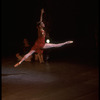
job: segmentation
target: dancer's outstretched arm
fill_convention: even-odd
[[[60,47],[65,45],[68,44],[73,43],[73,41],[67,41],[65,42],[56,44],[50,43],[45,43],[45,44],[43,48],[43,49],[47,49],[55,47],[56,49],[56,47]]]
[[[21,60],[22,61],[20,61],[16,64],[13,66],[16,67],[19,65],[31,55],[36,51],[34,50],[30,50],[30,52],[25,55]]]
[[[40,20],[41,23],[43,21],[43,17],[44,9],[42,7],[41,11]]]

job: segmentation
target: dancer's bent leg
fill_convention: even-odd
[[[35,54],[35,61],[38,61],[38,54]]]
[[[25,55],[21,60],[22,61],[20,61],[16,64],[13,66],[16,67],[19,65],[31,55],[36,51],[34,50],[30,50],[30,52]]]
[[[22,58],[22,56],[18,53],[17,52],[16,56],[18,59],[19,62]]]
[[[73,43],[73,41],[65,41],[67,42],[55,44],[51,43],[45,43],[44,47],[42,48],[45,49],[56,47],[60,47],[63,46],[67,44]]]
[[[38,52],[38,56],[40,63],[44,63],[43,56],[43,54],[39,54]]]

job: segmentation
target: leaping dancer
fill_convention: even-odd
[[[41,13],[40,20],[37,24],[38,34],[38,38],[33,46],[29,52],[30,53],[28,53],[16,64],[13,66],[16,67],[18,66],[31,55],[36,52],[36,53],[41,54],[38,56],[42,58],[41,59],[43,58],[42,53],[43,55],[43,49],[55,48],[65,46],[63,45],[69,44],[74,42],[72,41],[68,41],[61,43],[56,44],[52,43],[45,43],[45,36],[46,34],[43,28],[45,27],[45,25],[42,20],[42,16],[44,12],[44,9],[41,9]]]

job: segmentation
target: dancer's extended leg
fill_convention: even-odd
[[[55,44],[51,43],[46,43],[43,48],[44,49],[52,48],[55,47],[59,47],[63,46],[67,44],[73,43],[73,41],[65,41],[67,42]]]
[[[20,61],[16,64],[13,66],[16,67],[19,65],[31,55],[36,51],[34,50],[32,50],[24,56],[21,60],[22,61]]]

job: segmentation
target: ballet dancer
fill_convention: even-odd
[[[42,57],[43,51],[43,49],[55,48],[65,46],[63,45],[69,44],[74,42],[72,41],[67,41],[63,43],[53,44],[55,43],[45,43],[45,36],[46,34],[43,28],[45,27],[45,25],[42,21],[41,23],[41,19],[40,22],[37,23],[38,35],[38,39],[36,41],[34,45],[29,52],[30,53],[28,53],[16,64],[13,66],[15,67],[19,66],[21,63],[34,53],[36,53],[34,52],[38,53],[42,63],[43,59],[43,55]],[[41,17],[43,15],[44,11],[42,8],[41,13]],[[39,18],[42,19],[42,17]]]

